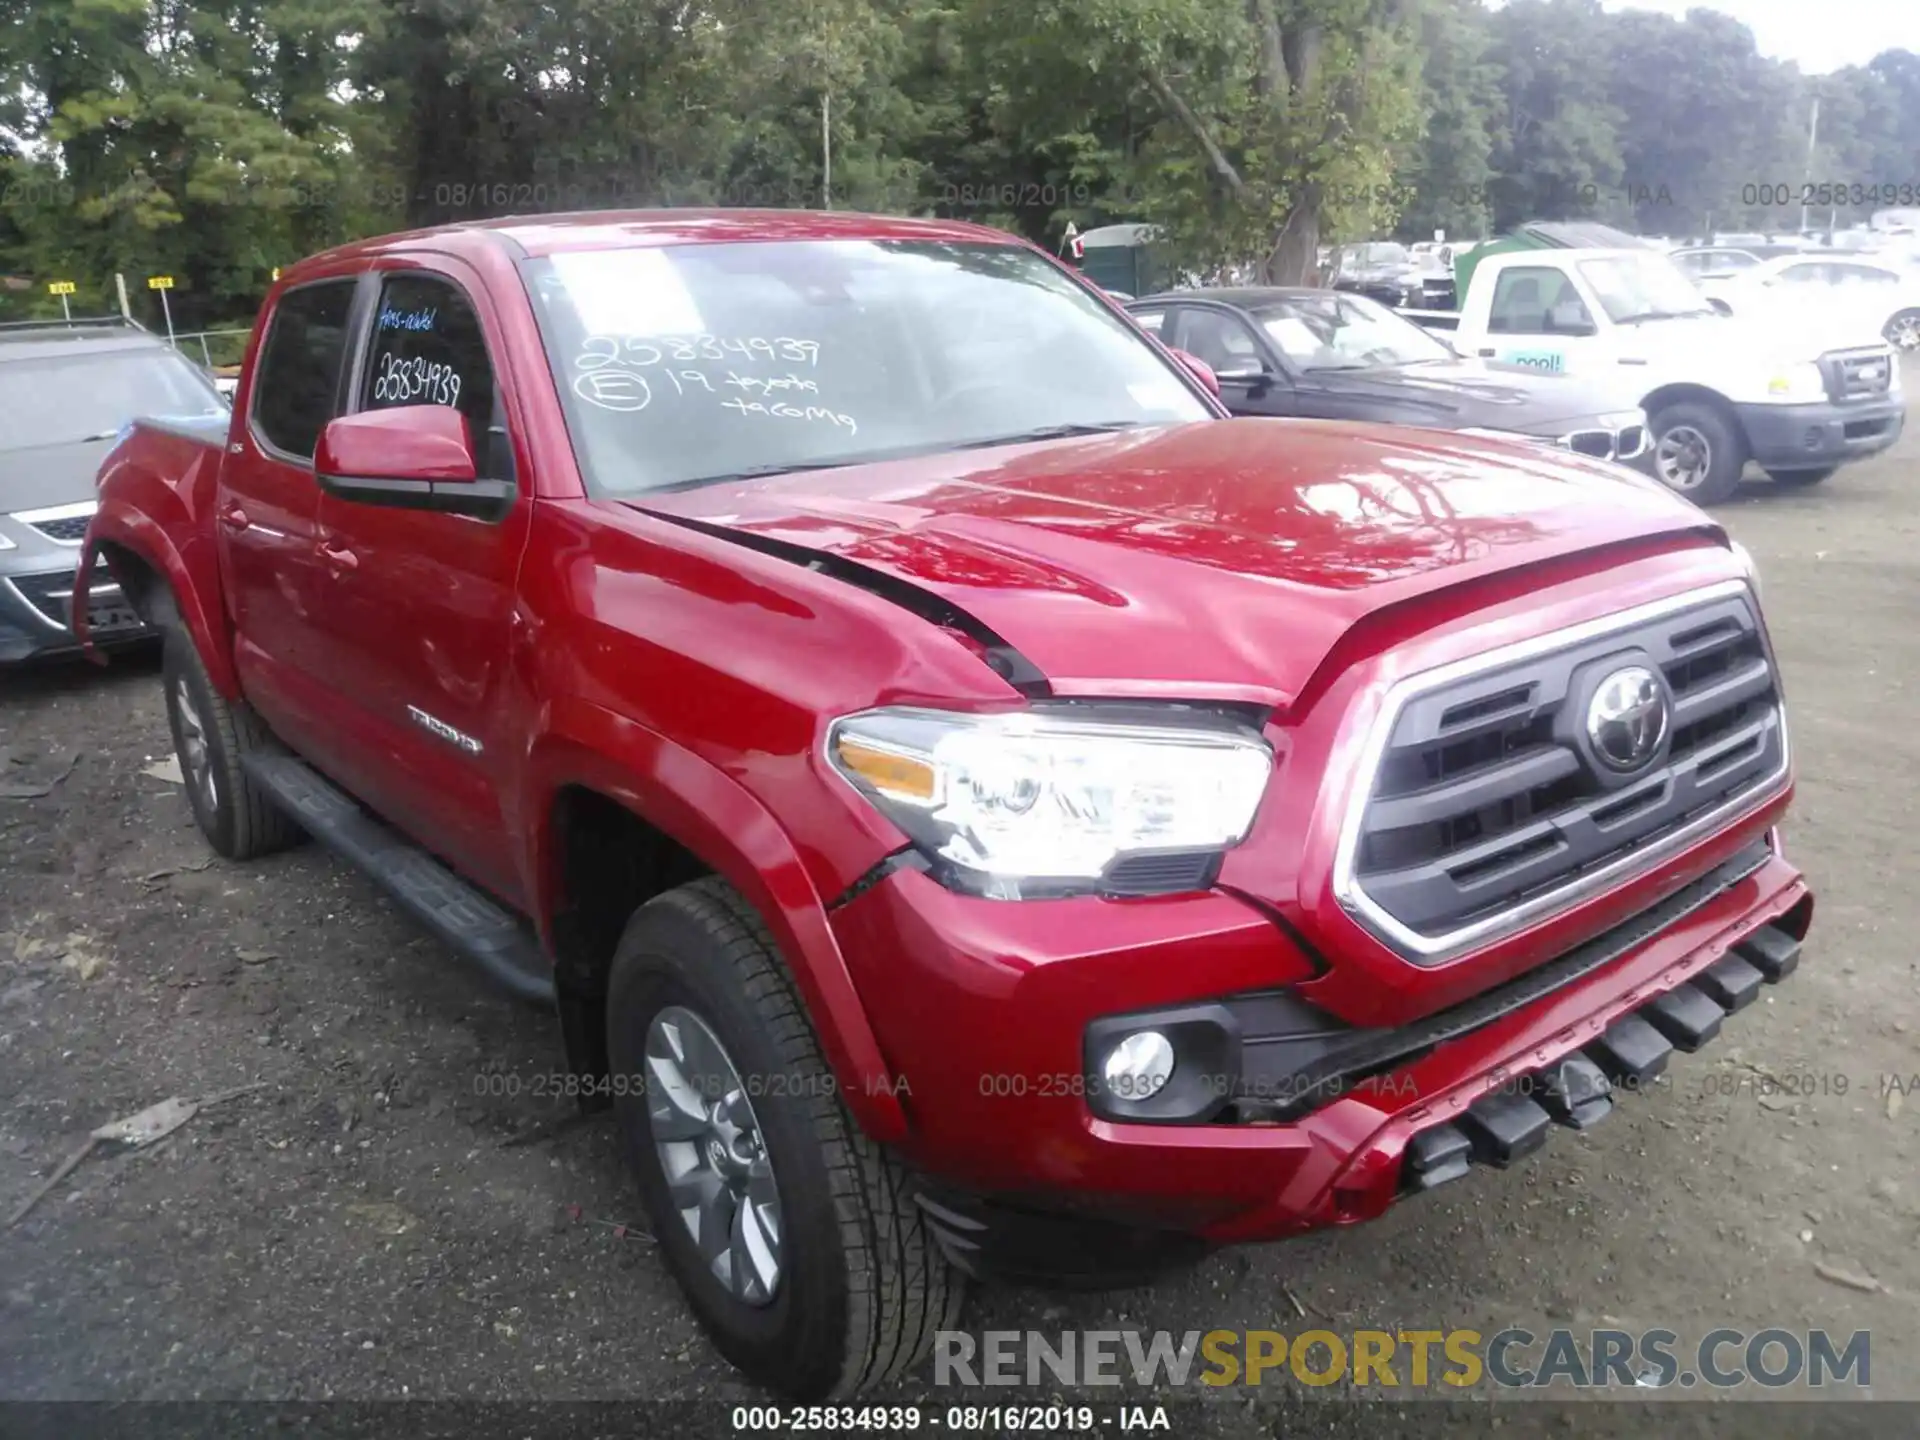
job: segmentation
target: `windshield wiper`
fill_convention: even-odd
[[[817,460],[759,465],[732,472],[696,477],[651,487],[644,493],[659,493],[693,489],[717,484],[817,470],[840,468],[865,462],[870,457],[858,457],[853,459],[830,460]]]
[[[1617,324],[1628,325],[1651,321],[1685,318],[1704,314],[1708,315],[1716,313],[1708,308],[1680,311],[1651,310],[1633,313],[1615,320]]]
[[[1139,427],[1143,422],[1128,420],[1060,424],[1038,427],[1022,432],[960,442],[949,448],[960,450],[1039,442],[1049,440],[1118,432]]]

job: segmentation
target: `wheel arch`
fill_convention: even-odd
[[[578,1072],[605,1073],[605,983],[620,932],[632,910],[662,891],[709,872],[727,880],[763,919],[799,991],[846,1103],[868,1135],[881,1142],[904,1138],[908,1123],[895,1084],[828,919],[827,907],[783,827],[745,788],[693,753],[603,708],[578,701],[555,704],[547,731],[534,744],[527,775],[529,852],[524,861],[543,939],[557,961],[556,985],[569,1060]],[[596,898],[603,884],[614,892],[611,900]]]
[[[1690,403],[1709,406],[1721,414],[1745,443],[1745,433],[1735,406],[1725,395],[1707,386],[1688,382],[1679,382],[1661,386],[1645,396],[1641,403],[1651,425],[1660,412],[1677,404]]]
[[[175,625],[185,631],[201,654],[210,680],[225,700],[239,698],[239,687],[223,611],[218,601],[218,573],[210,558],[203,566],[191,567],[160,525],[142,512],[102,512],[93,522],[82,554],[75,591],[75,633],[85,624],[82,601],[90,586],[95,562],[104,564],[140,618],[160,629]],[[215,587],[211,603],[204,593],[207,586]]]

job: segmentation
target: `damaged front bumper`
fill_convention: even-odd
[[[1474,1165],[1511,1166],[1543,1147],[1556,1125],[1586,1130],[1662,1074],[1675,1049],[1689,1053],[1712,1041],[1728,1018],[1796,969],[1813,902],[1798,872],[1765,841],[1749,847],[1667,899],[1524,977],[1414,1024],[1289,1047],[1270,1036],[1240,1033],[1228,1100],[1198,1123],[1105,1118],[1085,1100],[1073,1175],[1053,1189],[985,1190],[928,1176],[919,1190],[928,1224],[954,1263],[975,1273],[1052,1284],[1129,1285],[1223,1243],[1265,1240],[1375,1218],[1399,1201],[1459,1179]]]

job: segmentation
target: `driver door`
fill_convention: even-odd
[[[1550,266],[1515,266],[1498,274],[1489,318],[1487,341],[1478,351],[1479,356],[1553,373],[1591,373],[1606,363],[1606,344],[1596,323],[1595,310],[1567,271]]]
[[[317,608],[340,719],[331,767],[339,778],[424,844],[510,902],[524,902],[502,803],[512,764],[510,738],[528,724],[515,671],[529,639],[515,619],[516,584],[531,517],[531,490],[523,484],[508,510],[496,520],[357,502],[322,493],[318,522],[322,602]],[[482,479],[517,480],[517,465],[510,431],[507,377],[496,368],[498,332],[478,281],[448,261],[445,268],[383,270],[367,316],[348,409],[361,411],[422,404],[449,405],[465,417]]]

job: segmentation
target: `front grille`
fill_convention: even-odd
[[[1601,429],[1574,432],[1564,437],[1563,442],[1568,448],[1582,455],[1600,459],[1611,459],[1614,452],[1614,435],[1609,431]]]
[[[70,604],[76,576],[74,570],[12,577],[8,582],[23,599],[47,619],[65,629],[69,626]],[[143,622],[123,597],[118,585],[106,580],[98,580],[88,588],[88,618],[90,631],[97,634],[139,629]]]
[[[1349,902],[1414,959],[1432,959],[1524,907],[1536,910],[1693,825],[1770,787],[1786,768],[1786,743],[1777,680],[1751,600],[1743,587],[1643,617],[1523,659],[1413,684],[1395,711],[1351,845]],[[1666,739],[1639,769],[1622,775],[1601,762],[1587,733],[1588,708],[1606,678],[1635,663],[1659,675],[1670,705]]]
[[[84,538],[91,516],[80,515],[32,522],[32,528],[48,538],[63,543],[77,544]]]
[[[1835,352],[1823,357],[1821,364],[1826,377],[1828,393],[1836,401],[1867,399],[1887,394],[1890,390],[1895,360],[1888,350],[1870,350]]]
[[[1638,424],[1621,428],[1616,439],[1616,458],[1626,460],[1638,457],[1645,449],[1647,442],[1646,428]]]

